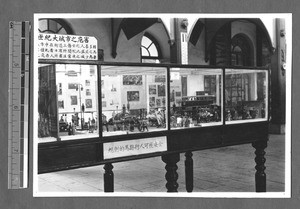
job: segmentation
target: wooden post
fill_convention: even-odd
[[[187,192],[192,192],[193,190],[193,161],[192,157],[193,155],[191,151],[189,151],[185,153],[186,160],[185,161],[185,172],[186,188]]]
[[[113,169],[113,165],[110,163],[108,163],[104,165],[104,171],[105,169],[104,178],[104,192],[114,192],[114,174],[112,170]]]
[[[168,192],[177,192],[178,187],[178,183],[177,182],[178,177],[177,168],[178,170],[177,162],[179,162],[180,158],[180,154],[178,153],[173,154],[163,155],[162,158],[163,162],[167,163],[166,164],[165,168],[167,172],[166,173],[165,177],[167,181],[166,185],[167,191]]]
[[[256,192],[266,192],[266,177],[265,168],[266,170],[265,164],[264,166],[266,160],[265,157],[264,158],[266,152],[264,150],[267,146],[267,140],[260,140],[262,141],[257,141],[252,143],[252,146],[256,149],[255,153],[256,157],[255,156],[256,167],[255,165],[256,172],[255,176]]]

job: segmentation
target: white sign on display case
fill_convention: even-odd
[[[86,60],[98,60],[98,49],[97,40],[95,37],[87,36],[64,35],[56,34],[47,34],[40,33],[38,36],[38,59],[63,59]]]
[[[167,151],[167,141],[166,136],[162,136],[160,137],[145,138],[143,139],[131,140],[115,142],[104,143],[103,146],[103,150],[104,159],[109,159],[113,158],[129,156],[145,154],[158,152]]]

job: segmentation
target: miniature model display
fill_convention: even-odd
[[[220,125],[222,120],[222,87],[221,83],[222,79],[222,70],[218,69],[208,69],[186,68],[176,68],[171,70],[171,78],[170,83],[171,93],[170,97],[175,99],[170,100],[171,113],[170,111],[171,119],[171,128],[174,129],[198,127],[213,125]],[[210,85],[210,89],[205,87],[206,75],[215,80],[214,85]]]
[[[98,132],[96,128],[97,108],[97,97],[96,93],[97,83],[95,70],[95,66],[89,65],[56,64],[54,65],[39,66],[39,76],[40,80],[39,89],[39,137],[41,138],[41,142],[56,141],[57,139],[61,140],[86,137],[89,136],[97,136]],[[93,125],[91,121],[95,121]]]
[[[134,133],[160,131],[192,128],[221,125],[227,123],[266,120],[267,94],[266,90],[268,85],[267,74],[266,70],[244,69],[182,68],[170,68],[169,80],[167,77],[167,67],[135,66],[101,66],[101,88],[98,89],[95,66],[89,65],[57,65],[42,66],[39,68],[40,82],[39,109],[40,113],[39,124],[39,137],[43,138],[64,139],[74,135],[75,138],[98,135],[97,122],[98,108],[98,91],[101,90],[102,130],[102,136],[124,135]]]
[[[102,98],[102,103],[106,101],[113,101],[102,107],[102,113],[107,119],[107,129],[103,129],[103,136],[121,135],[133,133],[148,132],[159,131],[166,130],[167,126],[166,109],[166,91],[167,93],[166,76],[167,71],[166,68],[160,67],[152,68],[154,67],[114,66],[102,66],[101,71],[101,79],[104,84],[101,89],[101,94],[106,94],[105,98]],[[112,93],[109,89],[111,85],[115,86],[116,91]]]
[[[258,70],[226,70],[225,87],[225,95],[226,121],[229,122],[238,120],[240,121],[245,120],[257,120],[266,118],[265,110],[267,102],[267,76],[267,72]]]

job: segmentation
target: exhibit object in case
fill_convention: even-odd
[[[101,66],[101,81],[103,81],[105,85],[101,89],[102,94],[106,94],[106,98],[102,98],[102,103],[105,102],[109,104],[104,107],[102,105],[102,125],[104,126],[102,130],[103,137],[115,135],[122,135],[134,133],[149,132],[160,131],[167,130],[167,100],[167,67],[132,66]],[[110,86],[115,86],[115,92],[110,92]]]

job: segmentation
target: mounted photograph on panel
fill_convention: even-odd
[[[139,93],[139,91],[128,91],[127,94],[127,99],[128,103],[130,101],[139,101],[139,96],[140,98]]]
[[[58,101],[58,108],[62,108],[63,110],[64,106],[64,100],[60,101]]]
[[[92,103],[92,99],[86,99],[85,102],[85,107],[88,108],[92,108],[93,107]]]
[[[71,105],[77,105],[77,96],[70,96],[71,100]]]
[[[78,88],[78,84],[76,83],[69,83],[68,85],[68,89],[77,89]]]
[[[156,75],[155,78],[155,82],[159,83],[163,83],[166,82],[166,77],[163,75]]]
[[[155,97],[150,97],[149,100],[149,106],[151,107],[155,107]]]
[[[123,78],[123,85],[141,85],[143,84],[142,77],[141,75],[124,75]]]
[[[34,22],[33,119],[30,125],[33,129],[34,159],[34,196],[142,196],[171,197],[266,198],[290,196],[290,128],[291,50],[291,15],[283,14],[126,14],[50,14],[35,14]]]
[[[166,93],[165,88],[165,84],[162,84],[157,86],[158,92],[158,96],[165,96]]]
[[[156,95],[156,85],[149,85],[149,94],[152,95]]]

